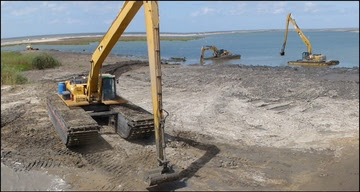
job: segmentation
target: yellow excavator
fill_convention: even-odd
[[[220,50],[215,46],[209,45],[205,45],[207,46],[202,46],[201,49],[200,61],[201,63],[205,60],[211,60],[228,59],[240,59],[241,56],[238,54],[233,55],[229,50],[221,49]],[[210,57],[204,58],[204,54],[205,50],[212,50],[213,52],[213,53],[212,57]]]
[[[291,13],[289,13],[286,18],[286,26],[283,43],[282,48],[279,55],[284,56],[285,54],[285,48],[287,39],[289,22],[291,22],[293,25],[296,31],[299,35],[302,40],[305,44],[307,48],[307,51],[302,53],[302,59],[295,61],[288,61],[288,64],[293,65],[307,65],[316,66],[327,65],[325,66],[331,65],[335,65],[339,64],[339,60],[327,60],[325,55],[321,54],[313,54],[312,52],[312,48],[310,42],[299,27],[298,26],[295,21],[291,16]]]
[[[27,45],[26,48],[26,50],[40,50],[38,48],[34,48],[30,45]]]
[[[90,70],[88,76],[76,76],[67,81],[58,83],[58,92],[47,98],[46,103],[50,119],[64,143],[67,147],[71,147],[95,142],[99,136],[100,123],[107,122],[107,124],[115,128],[115,131],[123,138],[129,140],[136,138],[141,138],[149,135],[155,133],[156,148],[158,167],[153,170],[148,171],[145,175],[145,182],[150,186],[166,182],[173,181],[178,179],[178,173],[169,163],[165,156],[165,149],[164,128],[165,120],[163,115],[162,102],[161,72],[160,53],[159,22],[158,1],[125,1],[119,13],[93,52],[90,62]],[[151,113],[116,94],[116,89],[115,76],[110,74],[100,74],[101,68],[104,61],[128,25],[141,7],[144,6],[149,64],[150,72],[153,115]]]

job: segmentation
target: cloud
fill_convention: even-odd
[[[206,7],[202,9],[202,13],[205,15],[209,14],[210,13],[214,12],[214,10],[215,9]]]
[[[246,10],[246,6],[247,4],[243,2],[238,2],[234,5],[236,6],[231,6],[229,10],[226,12],[224,13],[227,13],[231,15],[239,15],[245,13],[247,9]]]
[[[50,20],[49,23],[50,24],[55,24],[60,23],[59,19],[52,19],[54,20]]]
[[[53,2],[51,2],[45,1],[47,2],[42,2],[42,6],[49,9],[53,11],[63,11],[65,8],[65,6],[57,4]]]
[[[67,24],[71,25],[75,24],[79,25],[80,24],[85,24],[85,22],[79,19],[75,19],[68,17],[69,18],[64,19],[66,18],[60,18],[60,19],[58,18],[52,19],[47,22],[49,24]]]
[[[192,13],[191,14],[192,17],[194,17],[202,15],[208,15],[213,13],[214,11],[215,13],[215,9],[207,7],[204,7],[199,10]]]
[[[257,4],[256,9],[258,13],[264,14],[281,14],[285,12],[285,8],[287,4],[286,2],[261,2]]]
[[[42,2],[42,6],[50,8],[55,7],[56,7],[56,4],[51,2]]]
[[[84,23],[80,20],[79,19],[67,18],[65,21],[65,23],[70,24],[82,24]]]
[[[193,17],[201,16],[205,16],[216,15],[220,16],[239,15],[246,13],[249,9],[246,2],[238,2],[234,1],[236,2],[214,2],[208,3],[207,2],[208,6],[204,6],[195,11],[194,11],[189,15]]]
[[[102,17],[113,13],[115,14],[119,11],[122,6],[122,2],[109,1],[105,2],[99,1],[82,1],[78,2],[74,1],[75,2],[70,2],[72,3],[68,6],[70,7],[77,10],[77,12],[86,15],[84,14],[89,14],[92,16],[93,16],[97,15]]]
[[[284,13],[284,7],[286,6],[286,2],[279,2],[274,4],[274,9],[272,13],[276,14],[280,14]]]
[[[304,11],[307,12],[313,12],[314,13],[319,11],[319,10],[314,3],[310,2],[306,2],[305,5]]]
[[[102,22],[107,25],[108,25],[112,24],[113,20],[114,19],[107,19]]]
[[[21,16],[30,14],[38,10],[38,8],[34,7],[26,7],[24,8],[11,11],[11,14],[15,16]]]
[[[80,2],[74,2],[74,6],[75,5],[79,7],[77,8],[86,13],[102,13],[102,14],[107,12],[106,8],[105,8],[109,3],[94,1],[82,1]]]

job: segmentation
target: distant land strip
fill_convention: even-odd
[[[71,45],[88,44],[92,42],[99,42],[105,33],[82,33],[80,34],[65,34],[33,36],[25,37],[21,37],[7,38],[1,39],[1,46],[6,46],[28,44],[42,44]],[[267,32],[280,32],[285,31],[282,29],[269,29],[265,30],[242,30],[224,31],[202,32],[180,33],[160,33],[160,40],[177,41],[186,41],[198,39],[208,35],[224,34],[237,33],[244,33]],[[146,41],[146,32],[134,32],[132,33],[125,33],[120,37],[119,41]],[[302,31],[332,31],[355,32],[359,32],[359,28],[332,28],[330,29],[307,29]],[[292,29],[288,29],[291,31]]]

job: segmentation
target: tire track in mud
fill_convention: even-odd
[[[46,158],[32,159],[28,160],[29,155],[16,151],[7,150],[3,150],[1,153],[1,162],[8,166],[13,168],[15,172],[21,172],[25,171],[37,170],[43,168],[50,168],[59,167],[62,165],[61,161],[57,160],[53,158]]]
[[[104,191],[102,190],[110,191],[115,190],[134,189],[133,182],[135,181],[128,182],[127,178],[132,178],[136,177],[137,173],[138,165],[143,165],[142,161],[146,160],[147,152],[140,152],[133,157],[128,155],[122,151],[117,150],[113,149],[104,152],[92,153],[82,153],[82,156],[88,163],[90,165],[97,169],[101,170],[102,172],[110,177],[109,181],[105,183],[102,183],[96,186],[94,189]]]
[[[41,160],[36,160],[32,162],[27,163],[23,168],[19,169],[15,169],[15,171],[29,171],[33,169],[48,168],[60,167],[61,166],[61,162],[59,161],[55,161],[52,159],[43,160],[39,159]]]
[[[2,111],[2,117],[6,117],[7,123],[2,124],[1,134],[2,138],[1,149],[1,162],[17,171],[29,171],[38,169],[59,167],[69,165],[78,165],[81,161],[79,155],[71,152],[63,146],[58,136],[49,119],[45,106],[41,101],[43,96],[38,91],[39,88],[35,88],[35,93],[29,97],[26,95],[21,95],[17,98],[18,100],[25,99],[30,100],[19,107],[12,107]],[[20,116],[18,115],[19,111],[22,112]]]
[[[129,142],[122,139],[119,135],[115,134],[107,135],[109,134],[103,134],[102,139],[97,144],[84,146],[76,149],[73,151],[81,156],[86,167],[87,167],[91,170],[95,170],[99,175],[103,175],[107,178],[105,181],[92,183],[92,189],[101,191],[106,190],[110,191],[113,190],[119,191],[120,190],[136,190],[145,189],[146,185],[142,186],[142,180],[141,175],[143,175],[142,170],[148,169],[156,163],[156,158],[153,149],[151,148],[144,147],[143,144]]]
[[[103,183],[95,187],[96,190],[105,191],[103,190],[109,191],[116,190],[117,186],[113,184],[118,182],[117,178],[127,174],[129,170],[129,168],[122,166],[118,161],[113,154],[115,153],[111,151],[110,152],[91,154],[83,154],[83,157],[87,160],[89,164],[105,172],[105,174],[110,175],[113,177],[107,183]]]
[[[6,126],[6,125],[10,124],[14,122],[23,116],[26,112],[26,111],[24,107],[25,104],[21,104],[23,105],[13,107],[9,110],[10,109],[5,109],[4,112],[1,113],[1,128]]]
[[[82,167],[84,164],[80,154],[78,154],[67,149],[59,149],[55,148],[42,150],[40,149],[36,151],[28,152],[26,153],[27,149],[23,150],[1,150],[1,162],[8,166],[12,167],[16,171],[27,171],[36,170],[44,168],[51,168],[64,166],[77,167]]]

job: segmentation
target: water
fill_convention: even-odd
[[[43,171],[19,172],[14,171],[12,168],[8,167],[1,163],[1,191],[61,191],[69,189],[70,186],[63,180],[59,177],[54,175],[50,175]]]
[[[279,54],[283,41],[283,37],[284,33],[279,31],[275,32],[258,32],[219,34],[213,35],[207,35],[203,38],[189,41],[161,41],[161,57],[165,59],[172,57],[186,57],[185,65],[199,63],[201,45],[215,45],[217,48],[230,50],[234,54],[241,54],[241,60],[232,60],[222,61],[222,63],[234,64],[253,65],[278,66],[288,66],[286,62],[301,59],[302,52],[306,51],[306,47],[297,33],[293,31],[289,31],[284,57]],[[304,31],[312,46],[313,53],[317,54],[321,53],[326,55],[328,59],[335,60],[339,60],[340,64],[332,67],[359,67],[359,32],[329,31]],[[134,41],[132,42],[118,42],[110,53],[115,54],[147,57],[147,46],[145,41]],[[98,43],[94,42],[87,45],[35,45],[40,49],[54,49],[62,51],[81,52],[92,53]],[[11,46],[1,47],[1,50],[24,50],[24,45]],[[205,51],[205,57],[211,56],[212,51]],[[207,61],[205,64],[214,62],[216,61]]]

